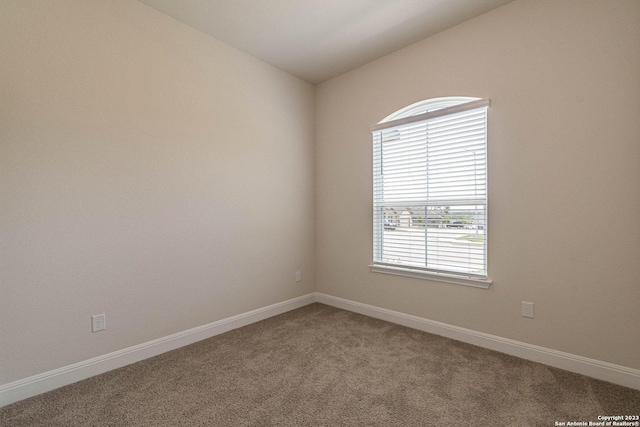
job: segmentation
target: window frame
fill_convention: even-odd
[[[376,157],[377,143],[382,147],[382,136],[378,135],[379,143],[376,139],[376,133],[386,129],[427,121],[441,117],[452,116],[459,113],[485,108],[484,123],[484,152],[486,157],[488,142],[488,111],[491,100],[468,97],[445,97],[428,99],[412,104],[393,113],[375,125],[370,128],[373,138],[374,160],[373,181],[373,201],[374,215],[372,223],[374,244],[373,252],[373,262],[369,266],[371,272],[388,274],[456,284],[482,288],[488,288],[492,283],[489,277],[488,243],[487,239],[488,227],[488,183],[485,181],[484,207],[484,243],[483,252],[484,274],[478,274],[449,270],[445,268],[429,268],[425,263],[424,267],[383,261],[381,256],[376,257],[376,249],[383,245],[385,231],[386,227],[384,218],[376,220],[376,207],[383,209],[383,205],[376,205],[376,192],[384,191],[376,181],[382,179],[382,175],[376,169]],[[485,158],[484,173],[485,180],[488,178],[488,164]],[[429,203],[425,198],[425,206]],[[429,144],[425,140],[425,147]]]

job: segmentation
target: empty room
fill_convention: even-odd
[[[0,0],[0,426],[429,426],[433,425],[524,426],[640,426],[640,0]]]

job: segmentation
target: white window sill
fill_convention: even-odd
[[[396,267],[377,265],[369,265],[370,270],[371,272],[395,275],[414,278],[449,283],[487,289],[492,283],[492,281],[487,279],[474,279],[462,276],[450,275],[442,273],[435,273],[426,271],[407,268]]]

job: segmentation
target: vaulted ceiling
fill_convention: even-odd
[[[236,48],[314,84],[322,82],[448,28],[507,3],[513,0],[138,0],[143,3]]]

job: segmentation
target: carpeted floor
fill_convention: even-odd
[[[640,413],[640,392],[470,345],[319,304],[313,304],[117,370],[106,373],[0,409],[0,426],[233,426],[556,426],[555,421],[597,421],[598,415],[634,415]]]

